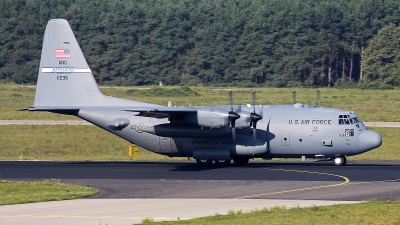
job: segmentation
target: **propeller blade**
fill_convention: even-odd
[[[253,113],[250,114],[252,128],[253,127],[255,130],[257,121],[258,121],[262,119],[262,116],[261,116],[257,113],[256,112],[255,99],[256,101],[256,92],[254,92],[252,93],[253,107]],[[260,107],[261,108],[257,111],[260,112],[260,110],[262,115],[262,108]]]
[[[253,92],[252,95],[253,104],[254,114],[255,112],[255,102],[256,96],[256,92]]]
[[[256,108],[256,113],[255,111],[256,114],[261,116],[261,120],[262,118],[261,114],[262,116],[263,114],[263,109],[261,106]]]
[[[262,119],[262,116],[259,114],[263,114],[263,110],[260,106],[256,114],[255,100],[256,102],[256,92],[254,92],[252,93],[253,107],[253,113],[250,114],[251,122],[251,126],[253,129],[253,141],[256,142],[257,135],[256,132],[257,132],[256,125],[257,127],[257,122]]]
[[[240,110],[240,107],[237,108],[239,109],[235,112],[233,108],[233,102],[232,91],[229,92],[229,97],[231,109],[232,110],[228,112],[228,118],[230,122],[230,124],[232,135],[232,140],[234,141],[236,140],[236,136],[235,121],[240,118],[240,115],[237,113],[236,112],[238,112],[238,110]]]
[[[236,113],[233,109],[233,104],[232,91],[229,92],[229,97],[230,101],[231,109],[228,113],[228,119],[230,120],[230,124],[232,128],[235,126],[235,120],[239,119],[240,117],[240,115]]]
[[[229,93],[229,97],[231,108],[232,113],[233,111],[233,104],[232,91],[230,91]]]
[[[238,113],[242,112],[241,111],[241,105],[238,105],[236,108],[235,112]]]
[[[256,131],[258,130],[254,128],[253,131],[253,142],[256,142],[257,136]]]

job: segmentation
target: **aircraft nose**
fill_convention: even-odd
[[[366,151],[379,147],[382,143],[382,140],[381,135],[373,131],[367,130],[366,130],[360,135],[359,140],[359,144],[361,148],[361,150]]]

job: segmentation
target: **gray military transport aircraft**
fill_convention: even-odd
[[[68,22],[63,19],[53,19],[48,22],[45,32],[34,105],[22,110],[33,111],[45,111],[76,116],[85,120],[132,143],[156,153],[172,157],[194,157],[199,165],[209,165],[214,161],[217,165],[226,166],[233,160],[236,165],[246,165],[251,158],[271,159],[276,158],[313,158],[317,160],[332,160],[334,165],[340,166],[345,165],[347,156],[360,154],[380,146],[382,142],[381,136],[375,132],[368,130],[361,120],[354,112],[339,109],[325,108],[297,103],[293,105],[255,105],[255,96],[253,92],[253,105],[232,105],[232,92],[229,96],[231,104],[223,106],[200,106],[170,107],[105,96],[100,91]]]

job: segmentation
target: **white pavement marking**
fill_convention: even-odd
[[[54,224],[60,225],[65,224],[85,225],[90,224],[126,224],[141,223],[144,218],[149,217],[156,221],[165,221],[182,220],[213,215],[218,214],[223,215],[228,213],[228,210],[241,210],[246,213],[256,209],[268,208],[279,205],[288,208],[319,206],[337,204],[343,204],[360,203],[357,201],[334,201],[312,200],[288,200],[266,199],[75,199],[77,200],[58,201],[0,206],[0,220],[2,225],[41,224],[41,225]]]
[[[400,127],[400,122],[364,122],[364,124],[368,127]]]

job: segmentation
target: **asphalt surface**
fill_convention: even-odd
[[[64,182],[75,183],[92,186],[99,189],[100,193],[90,198],[104,199],[111,198],[213,198],[290,199],[361,201],[373,198],[383,200],[389,197],[400,199],[400,162],[350,162],[344,167],[335,167],[329,162],[253,162],[244,167],[233,166],[222,168],[214,166],[206,168],[200,167],[193,162],[65,162],[18,161],[14,162],[2,161],[0,165],[0,174],[5,178],[11,180],[29,180],[60,179]]]
[[[350,162],[344,167],[335,167],[329,162],[252,162],[244,167],[231,166],[223,168],[213,166],[206,168],[197,166],[193,161],[183,162],[54,162],[32,161],[0,161],[0,177],[7,180],[38,181],[54,178],[65,182],[86,185],[98,188],[101,192],[94,196],[76,200],[25,204],[21,205],[0,206],[0,223],[13,225],[28,224],[123,224],[141,223],[146,216],[152,217],[155,221],[184,219],[219,214],[226,214],[229,209],[248,211],[256,208],[271,207],[284,204],[287,208],[294,207],[352,203],[372,199],[386,200],[387,198],[400,199],[400,162]]]

